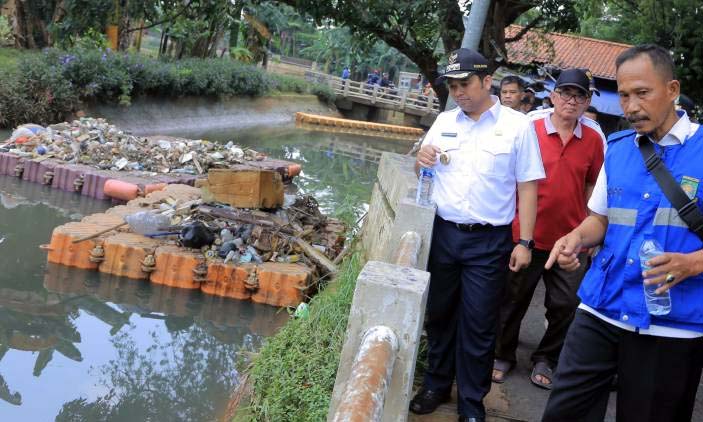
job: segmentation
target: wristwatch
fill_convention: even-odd
[[[530,240],[520,239],[518,243],[518,244],[523,246],[527,248],[529,250],[533,250],[535,246],[535,244],[534,240]]]

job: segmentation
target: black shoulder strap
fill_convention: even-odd
[[[664,194],[678,212],[679,216],[696,235],[703,240],[703,214],[697,205],[697,198],[690,199],[676,181],[660,157],[656,154],[653,143],[645,139],[640,139],[639,145],[639,149],[647,169],[653,176]]]

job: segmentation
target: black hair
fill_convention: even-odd
[[[593,113],[597,115],[599,113],[597,108],[595,106],[591,105],[588,105],[590,106],[586,109],[586,113],[587,112]]]
[[[654,44],[645,44],[632,47],[626,50],[619,55],[616,60],[616,72],[623,63],[634,59],[643,55],[645,55],[649,58],[653,65],[653,66],[666,81],[674,80],[675,75],[675,66],[670,53],[662,47]]]
[[[523,80],[519,77],[515,75],[508,75],[503,78],[500,83],[500,88],[502,89],[504,85],[516,83],[520,91],[524,90],[524,84]]]

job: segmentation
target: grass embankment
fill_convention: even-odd
[[[159,60],[132,53],[114,52],[108,49],[80,47],[67,51],[50,49],[39,52],[21,52],[11,49],[2,49],[0,55],[0,127],[12,127],[27,122],[46,124],[64,120],[80,108],[83,101],[113,102],[128,106],[132,99],[139,96],[179,97],[184,96],[197,96],[219,98],[268,95],[278,92],[286,92],[314,94],[326,101],[331,102],[335,95],[328,87],[295,78],[269,74],[262,69],[226,58],[198,59],[193,58],[175,61]]]
[[[325,421],[330,402],[341,351],[346,332],[347,322],[357,277],[363,265],[360,253],[355,253],[344,261],[334,282],[310,301],[308,318],[292,320],[267,342],[254,362],[250,375],[253,391],[249,407],[239,411],[234,421]]]

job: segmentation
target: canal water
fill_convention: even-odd
[[[170,288],[98,273],[49,265],[39,245],[47,243],[54,227],[106,209],[111,204],[0,175],[0,421],[100,420],[153,421],[199,421],[219,419],[225,410],[231,393],[239,382],[239,376],[263,342],[288,320],[288,312],[273,307],[214,297],[186,290]],[[299,192],[314,194],[324,212],[355,222],[366,210],[381,151],[406,152],[409,145],[352,135],[305,131],[287,126],[212,133],[174,133],[170,134],[226,141],[230,140],[273,156],[302,163],[303,171],[295,183]]]

